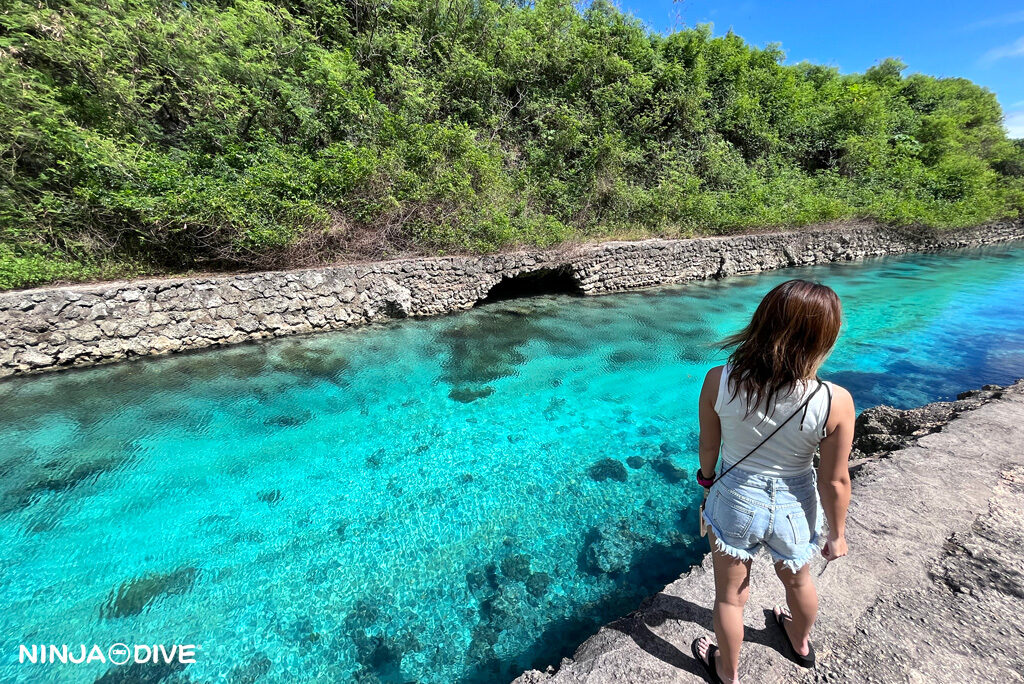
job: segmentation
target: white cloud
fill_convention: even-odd
[[[1002,59],[1014,57],[1024,56],[1024,36],[1012,43],[994,48],[985,53],[981,59],[982,63],[991,63]]]
[[[1024,22],[1024,11],[1019,11],[985,19],[970,24],[965,27],[968,30],[974,30],[991,27],[1001,27]]]
[[[1005,116],[1004,125],[1010,138],[1024,138],[1024,110],[1008,112]]]

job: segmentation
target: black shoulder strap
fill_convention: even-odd
[[[828,436],[828,422],[830,417],[833,400],[832,388],[825,382],[825,387],[827,395],[827,404],[824,423],[822,426],[821,435],[823,439]]]
[[[766,437],[757,445],[744,456],[733,464],[724,472],[716,478],[716,481],[722,478],[743,461],[754,453],[759,448],[772,438],[776,433],[798,414],[802,414],[806,409],[812,399],[822,387],[824,383],[818,379],[818,384],[815,388],[795,411],[781,423]]]

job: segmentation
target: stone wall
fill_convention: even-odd
[[[482,300],[501,279],[550,270],[568,276],[582,294],[598,294],[800,265],[860,259],[865,257],[973,246],[1024,238],[1024,221],[1007,222],[951,232],[869,226],[835,227],[789,232],[691,239],[601,243],[548,251],[540,250],[482,256],[429,257],[293,271],[124,282],[48,288],[0,293],[0,377],[193,349],[276,336],[338,329],[396,317],[437,315],[468,308]]]

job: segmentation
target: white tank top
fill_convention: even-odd
[[[794,417],[750,456],[737,465],[735,469],[776,477],[790,477],[804,474],[812,468],[812,460],[819,443],[826,435],[826,428],[834,386],[828,382],[813,396],[804,411],[800,405],[817,386],[817,381],[800,381],[789,391],[783,389],[774,400],[774,411],[767,411],[760,406],[747,416],[747,394],[741,387],[734,398],[728,384],[730,368],[727,364],[722,371],[715,411],[719,415],[722,429],[722,472],[741,459],[797,410],[801,414]]]

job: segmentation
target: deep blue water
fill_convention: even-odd
[[[1024,245],[798,269],[598,298],[544,296],[489,305],[463,314],[3,382],[0,399],[0,682],[87,681],[105,674],[107,665],[26,665],[16,662],[19,643],[192,643],[201,645],[196,664],[165,674],[164,682],[265,681],[493,682],[507,680],[528,666],[555,663],[600,624],[622,614],[700,559],[705,547],[695,536],[696,397],[705,371],[723,359],[712,343],[742,325],[767,289],[792,276],[812,277],[833,286],[843,298],[848,323],[822,375],[850,388],[860,408],[880,403],[913,406],[987,383],[1007,383],[1024,374]]]

